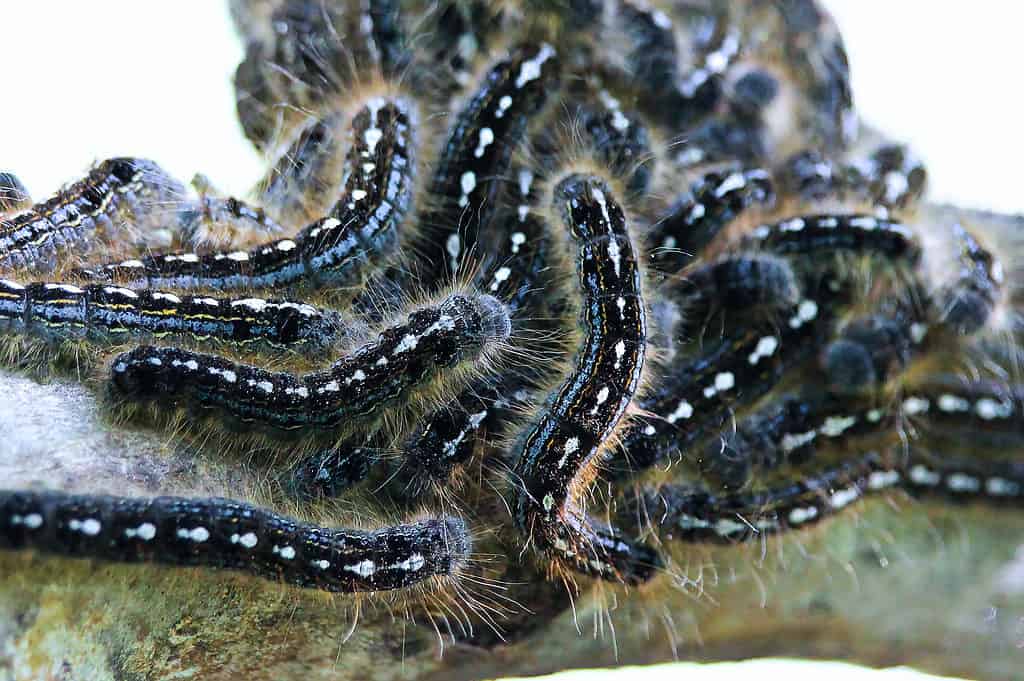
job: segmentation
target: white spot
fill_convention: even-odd
[[[268,394],[273,393],[274,389],[273,383],[269,381],[263,381],[256,383],[256,387]]]
[[[286,388],[285,393],[289,395],[295,394],[302,398],[309,398],[309,392],[307,387],[301,386],[297,388]]]
[[[807,432],[794,434],[788,433],[781,438],[780,445],[784,453],[789,453],[813,441],[817,436],[817,432],[812,430]]]
[[[421,569],[425,564],[425,559],[423,555],[419,553],[414,553],[407,559],[398,564],[398,568],[407,572],[415,572]]]
[[[647,425],[644,429],[644,434],[648,436],[652,436],[656,434],[656,428],[652,425]]]
[[[360,201],[366,198],[367,192],[361,189],[357,189],[352,191],[351,196],[352,201]]]
[[[910,328],[911,341],[915,344],[920,344],[928,333],[928,325],[921,323],[913,323]]]
[[[504,95],[499,99],[498,108],[495,112],[495,118],[500,119],[505,115],[505,112],[509,109],[513,102],[512,98],[508,95]]]
[[[294,548],[290,546],[279,547],[275,545],[272,549],[272,552],[279,555],[286,560],[291,560],[295,558],[296,552]]]
[[[105,293],[110,294],[116,294],[124,296],[128,298],[136,299],[139,297],[135,292],[128,289],[115,287],[106,286],[103,289]]]
[[[835,509],[841,509],[853,502],[860,496],[859,490],[855,487],[851,487],[846,489],[837,491],[830,496],[830,505]]]
[[[412,334],[408,334],[404,336],[396,347],[392,354],[397,355],[416,348],[418,344],[418,338]]]
[[[788,516],[789,523],[792,525],[799,525],[815,518],[818,516],[818,509],[812,506],[811,507],[801,508],[795,508],[791,510]]]
[[[30,529],[37,529],[43,525],[43,517],[37,513],[28,513],[21,520],[21,524]]]
[[[867,487],[872,490],[878,490],[893,486],[899,483],[901,476],[898,471],[875,471],[870,474],[867,480]]]
[[[257,536],[252,532],[248,532],[242,535],[232,534],[230,538],[231,543],[240,545],[248,549],[252,549],[258,542]]]
[[[1005,277],[1005,273],[1001,261],[995,261],[990,268],[990,275],[995,283],[1002,284]]]
[[[876,423],[880,421],[882,417],[882,411],[878,409],[871,409],[866,415],[866,420],[872,423]]]
[[[721,199],[731,192],[741,189],[747,184],[742,173],[738,172],[733,172],[728,175],[715,190],[715,197]]]
[[[1012,403],[1008,402],[998,402],[988,397],[979,399],[975,405],[975,411],[979,417],[985,420],[1004,419],[1009,418],[1013,412]]]
[[[382,137],[384,132],[378,128],[374,127],[367,130],[364,135],[364,139],[367,146],[369,154],[375,153],[375,147]]]
[[[879,224],[875,218],[868,216],[860,216],[849,219],[849,224],[854,227],[867,231],[875,230]]]
[[[166,300],[170,302],[175,304],[179,304],[182,302],[180,298],[174,294],[159,292],[154,292],[152,296],[154,300]]]
[[[999,477],[991,477],[986,482],[986,490],[990,495],[997,496],[1015,496],[1021,494],[1021,487],[1018,483]]]
[[[458,204],[460,207],[464,207],[468,205],[468,196],[476,188],[476,180],[475,173],[471,171],[464,172],[460,179],[460,184],[462,192],[462,195],[459,199]]]
[[[340,389],[340,385],[336,380],[332,380],[321,387],[318,391],[319,393],[330,392],[338,392]]]
[[[520,67],[520,71],[515,81],[515,87],[520,90],[528,83],[540,77],[541,73],[541,67],[547,60],[555,55],[555,52],[551,46],[544,43],[535,58],[530,60],[524,61]]]
[[[928,412],[930,405],[929,400],[914,396],[904,400],[903,407],[906,414],[911,416]]]
[[[558,464],[558,468],[563,468],[569,456],[578,451],[580,443],[579,439],[576,436],[571,438],[567,439],[563,448],[563,455]],[[550,510],[547,506],[545,510]]]
[[[88,536],[94,536],[98,535],[102,528],[100,522],[93,518],[87,518],[84,520],[71,519],[68,524],[69,529],[73,531],[79,531]]]
[[[619,245],[616,238],[613,237],[609,240],[608,249],[609,258],[612,260],[616,277],[621,276],[621,253]]]
[[[237,251],[235,252],[229,253],[226,257],[231,260],[240,262],[249,260],[249,254],[243,251]]]
[[[937,403],[940,410],[946,412],[964,412],[969,411],[970,407],[969,401],[956,395],[948,394],[942,394]]]
[[[497,291],[501,284],[508,279],[511,274],[511,269],[507,267],[500,267],[495,273],[493,282],[490,287],[490,291]]]
[[[729,519],[721,519],[715,523],[715,531],[721,536],[729,536],[735,534],[744,532],[750,529],[750,528],[747,524]]]
[[[909,182],[905,176],[897,171],[890,171],[884,176],[885,188],[885,199],[887,203],[895,203],[905,194],[909,187]]]
[[[819,432],[828,437],[837,437],[851,427],[856,424],[856,418],[852,416],[840,417],[827,417]]]
[[[247,299],[242,299],[231,302],[231,307],[235,307],[242,306],[247,307],[257,313],[261,312],[267,307],[267,301],[262,299],[252,298]]]
[[[838,227],[838,221],[833,217],[821,217],[817,222],[817,226],[820,228],[834,228]]]
[[[693,223],[702,218],[706,215],[706,207],[701,203],[695,203],[691,208],[686,219],[688,223]]]
[[[956,492],[976,492],[981,490],[981,483],[979,479],[973,476],[961,473],[953,473],[948,477],[946,483],[949,490]]]
[[[191,529],[179,528],[176,532],[177,537],[193,541],[197,543],[201,543],[206,541],[209,539],[210,535],[207,529],[201,526],[199,526]]]
[[[495,137],[492,129],[488,127],[483,127],[479,132],[479,138],[478,145],[474,152],[474,157],[481,158],[485,152],[487,146],[494,142]]]
[[[433,334],[439,331],[450,331],[455,329],[455,320],[449,315],[442,315],[439,319],[428,327],[422,334],[425,337]]]
[[[357,369],[350,378],[346,379],[346,385],[350,385],[351,383],[356,381],[360,382],[366,380],[366,374],[361,369]]]
[[[782,232],[797,232],[802,231],[805,227],[805,223],[803,219],[799,218],[795,218],[783,222],[779,225]]]
[[[732,389],[735,385],[735,378],[733,372],[723,372],[716,375],[714,384],[717,392],[724,392]]]
[[[794,329],[799,329],[806,323],[815,319],[818,313],[818,307],[816,302],[809,299],[804,299],[798,306],[796,316],[789,320],[790,327]]]
[[[226,381],[230,383],[235,383],[237,380],[237,375],[233,370],[221,369],[214,367],[209,367],[208,372],[212,375],[219,375]]]
[[[550,493],[545,495],[542,501],[543,508],[546,512],[550,512],[554,506],[554,498]]]
[[[59,290],[66,293],[73,294],[80,294],[84,293],[84,290],[75,286],[63,284],[46,283],[48,284],[44,284],[44,289],[49,290]]]
[[[915,484],[927,486],[937,486],[941,481],[941,475],[933,471],[922,465],[918,464],[911,468],[909,474],[910,480]]]
[[[630,126],[629,119],[618,109],[614,109],[612,112],[612,124],[615,129],[621,131],[627,130]]]
[[[356,564],[352,565],[345,565],[343,569],[354,573],[362,577],[368,577],[374,574],[376,570],[376,567],[374,562],[370,560],[363,560]]]
[[[131,538],[137,537],[144,541],[151,541],[156,535],[156,527],[151,523],[145,522],[134,528],[129,528],[125,530],[125,536]]]
[[[311,561],[311,565],[320,569],[321,570],[327,570],[330,566],[330,562],[324,559],[317,560]]]
[[[751,365],[755,365],[763,358],[771,357],[779,347],[778,339],[773,336],[767,336],[760,339],[755,349],[749,356],[748,360]]]
[[[287,252],[292,250],[296,248],[297,244],[293,241],[289,239],[286,239],[279,242],[276,247],[279,250],[283,252]]]
[[[685,400],[681,400],[674,411],[667,416],[667,420],[671,425],[682,419],[688,419],[693,415],[694,411],[693,406]],[[653,426],[648,426],[654,431]]]
[[[526,236],[521,232],[514,232],[510,238],[512,245],[512,253],[516,255],[519,251],[521,246],[526,243]]]

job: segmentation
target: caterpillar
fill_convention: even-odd
[[[93,495],[75,495],[56,492],[0,491],[0,549],[33,549],[48,554],[121,562],[214,568],[240,571],[304,588],[336,592],[384,591],[405,588],[434,577],[453,576],[465,563],[471,551],[471,540],[464,520],[453,516],[442,516],[368,532],[316,526],[244,503],[220,498],[155,497],[151,499]]]

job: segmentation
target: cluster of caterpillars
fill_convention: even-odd
[[[239,570],[303,587],[337,591],[390,591],[471,570],[474,523],[502,528],[482,540],[510,562],[631,585],[644,585],[669,565],[669,542],[735,541],[807,527],[847,509],[865,496],[894,489],[997,504],[1024,502],[1024,465],[1004,453],[1020,447],[1024,399],[1012,371],[1015,295],[985,237],[963,224],[925,224],[917,211],[926,172],[904,147],[867,141],[857,130],[843,45],[829,17],[810,0],[759,0],[694,6],[615,0],[564,3],[233,1],[232,10],[247,50],[235,78],[244,133],[272,160],[252,204],[219,195],[203,180],[193,195],[149,160],[112,158],[45,202],[32,205],[15,175],[0,174],[0,332],[50,347],[94,348],[100,387],[118,415],[147,412],[160,423],[186,421],[192,433],[232,434],[210,456],[235,456],[240,448],[276,483],[267,508],[221,498],[129,498],[51,491],[0,491],[0,547],[106,560]],[[435,509],[432,516],[374,531],[334,529],[287,517],[269,507],[317,507],[359,485],[370,485],[394,507]],[[598,477],[616,483],[611,504],[592,493]],[[508,508],[485,498],[507,489]],[[949,434],[972,445],[949,452]]]

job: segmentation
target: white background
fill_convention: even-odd
[[[121,0],[0,2],[2,97],[0,108],[0,169],[18,173],[36,198],[43,198],[64,182],[77,177],[92,161],[117,154],[150,157],[184,180],[201,171],[226,190],[243,195],[260,175],[261,161],[242,137],[235,121],[231,75],[242,54],[228,23],[224,2],[217,0],[180,0],[174,3]],[[867,121],[910,143],[929,166],[932,199],[1007,212],[1024,212],[1020,167],[1024,159],[1021,24],[1020,4],[1006,0],[943,1],[929,0],[826,0],[844,31],[852,65],[858,108]],[[713,681],[784,678],[790,681],[903,681],[927,678],[902,670],[879,672],[846,666],[770,661],[706,667],[678,666],[618,672],[579,672],[558,677],[567,680],[687,679]]]

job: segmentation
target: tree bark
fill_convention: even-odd
[[[712,661],[774,656],[848,660],[872,666],[909,665],[931,672],[992,680],[1021,679],[1024,671],[1024,512],[912,499],[896,491],[802,534],[732,547],[674,546],[675,569],[642,588],[626,591],[606,585],[576,597],[575,607],[535,617],[529,634],[513,642],[485,646],[458,642],[420,615],[408,620],[401,601],[324,596],[229,573],[104,564],[15,553],[0,553],[0,677],[14,679],[354,679],[470,680],[546,673],[566,669],[655,663],[674,660]],[[46,384],[0,371],[0,488],[34,487],[134,495],[221,493],[254,484],[244,476],[195,456],[165,433],[111,426],[94,394],[77,382],[56,379]],[[1004,245],[1024,228],[1024,219],[972,213],[968,217]],[[949,207],[929,207],[921,220],[946,220],[961,213]]]

